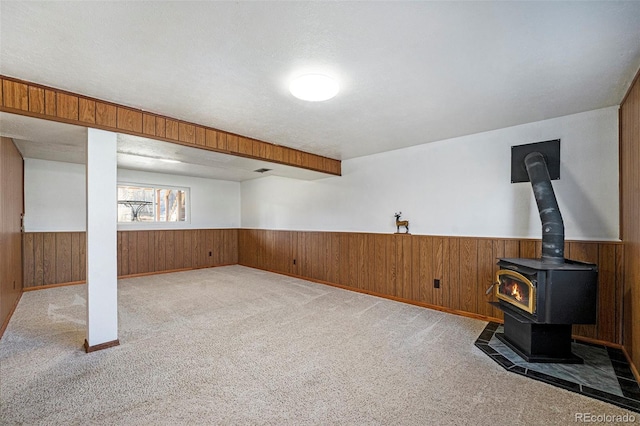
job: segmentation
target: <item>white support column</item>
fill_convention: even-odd
[[[84,349],[89,352],[118,345],[117,294],[117,134],[111,132],[89,128],[87,142],[86,192],[87,208],[87,231],[86,254],[87,286],[87,335]]]

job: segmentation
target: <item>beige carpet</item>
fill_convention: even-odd
[[[119,280],[119,346],[87,355],[81,350],[85,335],[85,286],[71,286],[25,293],[0,343],[0,424],[111,424],[170,425],[179,424],[320,424],[511,425],[574,424],[575,413],[624,414],[626,410],[507,372],[472,345],[486,323],[240,266],[232,266]]]

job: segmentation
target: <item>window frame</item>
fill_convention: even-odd
[[[190,187],[169,185],[154,183],[148,183],[125,181],[117,181],[116,195],[120,186],[127,186],[153,189],[155,195],[155,190],[175,190],[184,191],[185,197],[185,221],[171,221],[167,222],[161,221],[139,221],[123,222],[117,221],[118,228],[129,229],[154,229],[179,228],[188,227],[191,223],[191,200]]]

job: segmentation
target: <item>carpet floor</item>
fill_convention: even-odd
[[[530,425],[575,424],[576,415],[629,415],[624,409],[505,371],[473,345],[487,323],[236,265],[232,266],[118,280],[119,346],[88,354],[83,351],[86,323],[86,286],[80,285],[25,292],[0,343],[0,424],[208,425],[216,424],[483,425]]]

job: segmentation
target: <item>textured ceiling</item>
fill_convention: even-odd
[[[304,180],[314,180],[332,176],[325,173],[259,160],[208,151],[176,144],[123,134],[117,134],[117,162],[119,168],[233,181],[243,181],[266,176],[278,176]],[[84,127],[0,112],[0,135],[13,139],[24,158],[38,159],[86,164],[86,151],[87,129]],[[267,168],[267,172],[259,173],[254,170]],[[168,163],[162,160],[175,160],[179,163]]]
[[[619,104],[640,64],[640,2],[103,2],[1,2],[0,7],[0,73],[143,109],[339,159],[350,158]],[[321,104],[298,101],[287,92],[288,79],[307,71],[323,72],[336,77],[343,87],[337,97]]]

